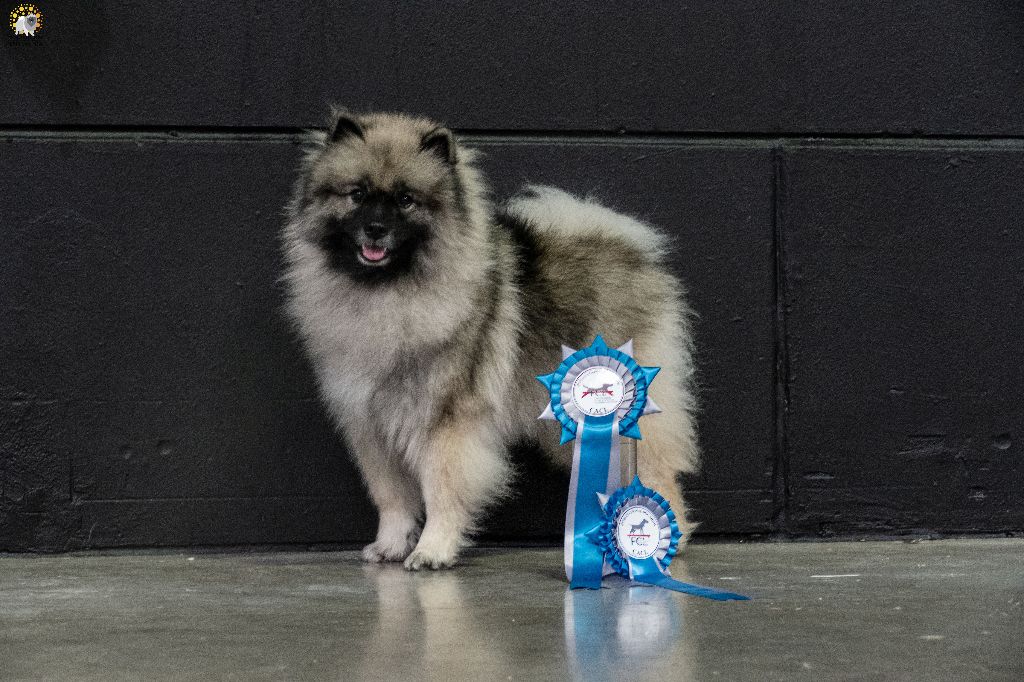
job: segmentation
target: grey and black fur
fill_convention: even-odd
[[[558,425],[536,419],[548,397],[535,378],[560,364],[560,346],[585,347],[599,332],[612,346],[634,339],[634,354],[642,364],[663,367],[650,393],[665,413],[645,420],[637,465],[644,482],[665,494],[681,519],[686,516],[676,474],[696,468],[692,347],[688,311],[680,284],[664,266],[666,239],[649,225],[552,188],[535,187],[496,210],[469,150],[459,145],[450,131],[429,120],[403,115],[337,113],[326,133],[315,133],[289,208],[283,237],[290,310],[313,362],[325,402],[345,437],[381,517],[376,540],[362,551],[367,561],[403,561],[410,570],[450,567],[484,507],[504,493],[510,478],[507,445],[527,439],[538,442],[554,460],[568,466],[572,448],[558,446]]]

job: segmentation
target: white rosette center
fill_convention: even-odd
[[[659,563],[663,563],[672,544],[672,533],[671,520],[662,505],[647,495],[636,495],[625,500],[618,509],[613,524],[613,535],[619,552],[625,557],[638,560],[646,559],[653,556]]]
[[[565,412],[577,423],[582,423],[587,416],[594,417],[606,416],[614,413],[617,419],[622,419],[628,414],[636,398],[636,384],[633,375],[625,365],[612,357],[600,355],[584,357],[569,369],[561,384],[560,401]]]

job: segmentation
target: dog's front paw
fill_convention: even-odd
[[[411,532],[404,539],[392,540],[378,540],[364,547],[362,551],[362,557],[364,561],[372,563],[391,562],[397,562],[402,561],[408,557],[418,538],[418,532]]]
[[[453,567],[456,561],[456,556],[454,552],[436,551],[418,546],[406,559],[404,563],[405,568],[410,571],[416,571],[424,569],[429,569],[433,570],[446,569]]]
[[[405,548],[398,548],[378,542],[375,542],[365,546],[362,550],[362,559],[367,562],[374,563],[402,561],[409,553],[409,550]]]

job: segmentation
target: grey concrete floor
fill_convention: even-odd
[[[560,550],[475,550],[452,572],[410,574],[396,566],[365,566],[353,552],[237,554],[125,553],[52,556],[0,556],[0,678],[7,680],[234,679],[443,680],[767,680],[1024,680],[1024,540],[974,540],[903,543],[696,544],[687,548],[686,563],[673,564],[676,577],[751,594],[751,602],[713,602],[611,579],[601,591],[568,591],[562,578]]]

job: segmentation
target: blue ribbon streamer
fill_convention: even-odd
[[[613,434],[613,423],[616,417],[615,413],[601,417],[584,417],[580,439],[580,459],[576,490],[574,524],[572,570],[570,584],[572,588],[600,589],[603,575],[604,550],[590,541],[586,534],[592,528],[602,522],[605,515],[596,493],[604,493],[607,487],[609,464]]]
[[[719,601],[738,600],[749,600],[749,597],[739,594],[714,588],[696,585],[676,580],[665,573],[660,563],[652,557],[641,560],[628,558],[629,570],[629,577],[634,581],[661,587],[679,592]]]

